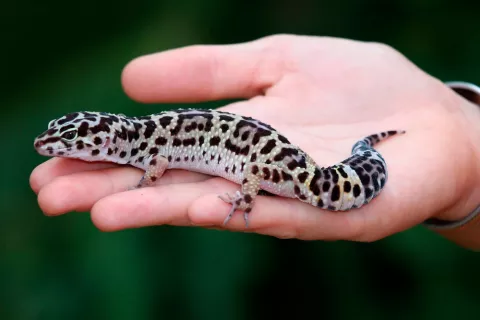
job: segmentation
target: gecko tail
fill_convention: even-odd
[[[369,135],[355,143],[353,147],[352,148],[352,153],[356,153],[358,151],[363,151],[362,149],[368,148],[368,147],[372,148],[375,145],[381,141],[398,134],[404,134],[407,132],[404,130],[388,130],[390,131],[385,131]]]

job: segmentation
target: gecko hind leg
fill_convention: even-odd
[[[232,217],[234,213],[237,209],[244,210],[244,220],[245,218],[246,227],[248,227],[248,214],[251,210],[251,207],[244,205],[245,201],[245,196],[239,191],[237,191],[234,196],[231,196],[231,195],[227,193],[223,196],[219,195],[218,197],[225,202],[228,203],[232,205],[230,210],[227,216],[224,220],[223,225],[226,225]]]
[[[223,201],[232,205],[232,206],[223,224],[226,225],[232,217],[235,211],[238,210],[242,210],[245,222],[245,227],[248,228],[249,224],[249,215],[253,207],[255,199],[260,190],[260,182],[263,180],[267,180],[273,175],[269,174],[275,169],[270,165],[255,163],[250,163],[245,167],[244,174],[244,178],[242,182],[242,191],[237,191],[232,197],[228,194],[225,196],[219,196]]]

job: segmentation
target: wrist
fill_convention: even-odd
[[[466,162],[472,164],[464,168],[466,171],[465,192],[462,192],[462,198],[457,201],[453,207],[438,214],[424,222],[424,225],[435,230],[449,238],[453,235],[455,242],[463,237],[458,237],[459,229],[462,229],[462,235],[465,236],[472,227],[476,233],[480,225],[480,186],[478,182],[480,178],[480,138],[480,87],[464,82],[449,82],[445,84],[455,92],[452,104],[456,105],[464,117],[464,127],[458,129],[464,131],[470,144],[469,149],[470,149],[469,156],[471,160]],[[480,244],[479,242],[473,245],[476,249]],[[472,240],[472,237],[467,237],[468,240]],[[474,239],[479,240],[477,235]]]

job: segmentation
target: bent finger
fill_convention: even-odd
[[[142,175],[142,171],[129,167],[123,168],[110,168],[99,170],[84,172],[79,172],[64,176],[60,176],[41,188],[38,194],[38,203],[43,212],[47,215],[53,216],[62,214],[73,211],[89,211],[97,201],[112,194],[126,191],[137,184]],[[189,172],[182,170],[169,170],[157,181],[157,185],[173,184],[177,184],[189,182],[201,181],[210,178],[202,174]]]
[[[32,172],[30,176],[30,183],[31,187],[35,193],[38,193],[43,186],[49,183],[54,179],[58,177],[75,173],[80,172],[102,169],[115,167],[118,166],[112,163],[100,162],[87,162],[79,160],[55,157],[44,162],[37,166]]]
[[[213,178],[206,181],[194,183],[174,184],[166,186],[158,186],[154,188],[146,188],[134,190],[124,193],[113,194],[98,201],[93,207],[91,212],[92,216],[92,220],[99,229],[105,231],[115,231],[125,229],[136,228],[166,224],[180,226],[192,226],[188,214],[189,206],[198,198],[207,194],[223,193],[223,190],[235,190],[235,184],[222,179]]]
[[[261,93],[276,82],[281,76],[284,63],[280,56],[282,51],[271,47],[271,41],[262,39],[246,43],[227,45],[198,45],[185,47],[139,57],[127,64],[122,73],[122,83],[125,91],[132,99],[142,102],[193,102],[233,98],[249,98]]]

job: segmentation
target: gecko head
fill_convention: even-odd
[[[34,147],[39,154],[47,156],[53,156],[74,158],[78,158],[86,160],[99,160],[105,153],[110,145],[115,132],[114,125],[119,122],[119,118],[111,114],[96,112],[73,112],[56,119],[50,121],[47,130],[35,138],[34,143]]]

